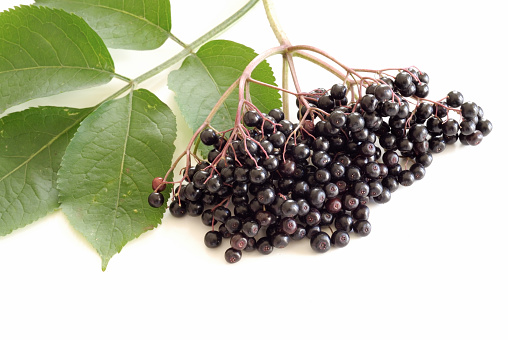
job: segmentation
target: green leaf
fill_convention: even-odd
[[[67,13],[61,10],[32,6],[23,6],[0,13],[0,112],[11,106],[36,98],[52,95],[72,90],[89,87],[109,82],[114,75],[114,64],[109,52],[101,39],[88,25],[84,20],[75,15]]]
[[[257,55],[251,48],[235,42],[223,40],[213,40],[202,46],[197,53],[186,58],[180,68],[170,73],[168,79],[168,87],[176,93],[176,100],[184,118],[192,130],[196,131],[203,122],[221,96],[241,75],[245,68]],[[263,112],[268,112],[272,109],[281,107],[280,95],[277,90],[261,86],[257,84],[251,84],[250,92],[253,103]],[[233,127],[238,105],[238,89],[229,96],[210,124],[217,130],[224,131]],[[275,85],[275,78],[269,64],[265,60],[253,71],[252,76],[256,80]]]
[[[56,178],[62,157],[69,142],[80,123],[93,109],[77,109],[61,107],[40,107],[10,114],[0,119],[0,236],[5,235],[38,219],[58,208],[58,194],[56,188]]]
[[[127,242],[156,227],[160,223],[165,208],[154,209],[148,205],[147,199],[152,190],[151,185],[153,178],[165,174],[170,165],[175,148],[174,143],[176,136],[176,120],[171,110],[153,94],[146,90],[137,90],[124,97],[104,103],[83,121],[68,147],[58,174],[58,185],[62,209],[72,225],[95,247],[102,259],[102,267],[104,271],[112,256],[119,252]]]
[[[36,0],[36,4],[59,8],[77,14],[86,20],[89,24],[104,40],[107,45],[114,48],[141,50],[155,49],[163,44],[170,35],[171,25],[170,5],[169,0],[147,0],[129,1],[107,0]]]

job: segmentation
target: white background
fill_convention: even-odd
[[[418,339],[507,339],[508,300],[506,271],[508,255],[508,224],[504,211],[506,203],[506,97],[507,24],[501,2],[492,0],[478,1],[332,1],[277,0],[274,8],[291,41],[321,47],[349,66],[372,69],[415,65],[430,74],[430,99],[443,98],[449,90],[460,90],[467,100],[478,102],[494,125],[494,131],[477,147],[454,146],[435,156],[424,180],[394,193],[389,204],[371,207],[372,234],[365,238],[353,237],[348,247],[317,255],[302,241],[266,256],[247,252],[239,264],[229,265],[222,259],[226,246],[212,251],[204,246],[203,236],[207,229],[198,219],[189,217],[179,220],[166,216],[160,226],[131,242],[110,261],[107,271],[102,273],[98,254],[69,224],[60,211],[0,239],[0,339],[180,339],[197,338],[270,339],[275,338]],[[173,0],[172,5],[173,33],[187,44],[234,12],[244,1]],[[221,37],[249,45],[259,52],[276,45],[260,4]],[[178,52],[178,46],[170,41],[158,50],[145,52],[112,51],[118,73],[134,77]],[[115,82],[95,90],[69,94],[34,101],[28,105],[85,105],[98,102],[122,84]],[[298,61],[297,68],[303,88],[330,87],[336,80],[312,66]],[[153,91],[176,110],[171,92],[165,88],[167,72],[142,86]],[[188,140],[188,130],[179,124],[178,147],[182,147]],[[0,10],[23,2],[2,0]],[[269,59],[276,73],[280,70],[280,59]]]

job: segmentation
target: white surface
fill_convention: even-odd
[[[366,0],[357,5],[353,2],[278,0],[275,7],[280,20],[292,42],[310,44],[324,49],[352,67],[379,68],[415,65],[430,74],[430,98],[439,99],[455,88],[480,105],[494,125],[494,132],[477,147],[455,146],[436,156],[424,180],[394,193],[391,202],[383,206],[374,206],[371,211],[372,233],[364,239],[353,237],[348,247],[317,255],[302,241],[265,257],[256,253],[247,253],[237,265],[227,265],[222,257],[227,245],[217,250],[208,250],[201,241],[206,230],[198,219],[186,218],[179,220],[167,216],[158,228],[131,242],[110,261],[107,271],[102,273],[98,255],[58,212],[0,239],[0,338],[5,339],[179,339],[198,338],[269,339],[276,338],[413,339],[507,339],[508,298],[506,273],[508,226],[504,212],[507,191],[505,159],[507,115],[505,93],[508,27],[499,1],[488,0],[480,2],[434,1],[419,2]],[[237,9],[244,1],[196,1],[172,1],[173,33],[188,43]],[[260,52],[276,44],[260,4],[220,38],[242,42]],[[133,77],[179,51],[174,43],[169,42],[158,50],[149,52],[112,51],[118,73]],[[81,104],[70,94],[35,101],[30,105],[85,105],[87,100],[94,103],[120,85],[116,83],[89,92]],[[311,66],[298,62],[299,78],[305,89],[332,86],[334,79]],[[171,93],[165,87],[166,73],[145,85],[174,107]],[[186,144],[186,129],[179,127],[178,146]],[[23,2],[2,0],[0,10]],[[272,59],[272,67],[280,71],[280,59]]]

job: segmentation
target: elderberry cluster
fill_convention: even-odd
[[[409,67],[392,77],[383,77],[365,87],[358,100],[348,103],[349,88],[344,84],[335,84],[328,90],[322,89],[314,90],[305,96],[308,105],[302,105],[302,97],[297,100],[299,122],[292,123],[280,109],[273,109],[267,115],[254,110],[244,112],[243,123],[248,133],[236,138],[218,133],[209,127],[200,133],[201,142],[213,147],[208,154],[208,159],[188,168],[181,185],[175,189],[169,209],[173,216],[181,217],[187,214],[200,217],[204,225],[212,227],[204,236],[205,246],[212,248],[219,247],[224,239],[230,239],[224,258],[231,263],[238,262],[244,252],[255,251],[268,255],[276,248],[285,248],[290,242],[306,239],[314,251],[325,252],[332,247],[345,247],[349,242],[351,232],[364,237],[370,234],[372,226],[369,221],[370,203],[387,203],[399,186],[409,186],[423,178],[433,159],[433,154],[442,152],[448,144],[458,141],[467,145],[478,145],[492,130],[492,123],[484,117],[483,109],[473,102],[465,102],[461,93],[452,90],[442,101],[436,102],[425,99],[429,92],[429,75]],[[159,207],[163,205],[161,178],[151,183],[155,191],[149,197],[150,206]],[[459,116],[458,120],[450,117],[451,112]]]

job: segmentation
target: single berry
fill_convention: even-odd
[[[225,260],[229,263],[235,263],[241,260],[242,256],[242,252],[243,251],[232,248],[228,248],[225,252]]]
[[[320,231],[319,231],[312,236],[310,242],[311,248],[315,251],[321,253],[327,252],[330,249],[331,245],[331,241],[329,236],[326,232]]]
[[[151,207],[157,208],[161,207],[164,203],[164,197],[162,193],[158,192],[152,192],[148,197],[148,202]]]
[[[153,179],[152,184],[152,189],[159,192],[164,191],[166,188],[166,184],[164,183],[164,179],[161,177],[157,177]]]
[[[172,201],[169,206],[169,210],[172,216],[177,217],[183,217],[186,213],[187,212],[186,207],[186,203],[183,201],[179,202],[179,201],[180,200],[176,199]]]
[[[464,100],[463,96],[460,92],[456,91],[452,91],[448,93],[446,100],[446,104],[451,107],[455,108],[459,107],[463,104]]]
[[[331,244],[336,247],[340,248],[344,247],[349,243],[350,239],[349,233],[343,230],[337,230],[332,234],[331,239]]]
[[[215,231],[211,230],[213,231],[209,231],[205,234],[204,241],[205,245],[209,248],[216,248],[220,246],[222,242],[222,235],[219,231]]]
[[[219,137],[217,133],[212,129],[210,128],[206,128],[200,133],[200,137],[201,141],[204,145],[210,146],[215,144],[215,143],[219,142]]]

